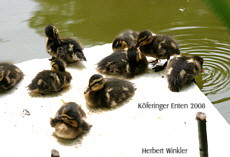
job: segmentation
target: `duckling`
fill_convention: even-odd
[[[187,56],[177,55],[173,57],[175,58],[170,59],[166,69],[166,74],[168,82],[168,86],[171,91],[175,92],[179,92],[179,91],[182,87],[185,84],[194,81],[196,76],[203,71],[202,68],[203,64],[203,60],[201,57],[197,56]]]
[[[15,86],[23,77],[23,72],[16,66],[10,63],[0,63],[0,92],[3,92]]]
[[[137,40],[137,44],[136,46],[140,48],[141,51],[144,55],[149,56],[156,58],[156,61],[153,62],[155,65],[158,61],[158,59],[167,59],[167,60],[163,66],[157,66],[154,68],[156,72],[159,71],[163,70],[167,65],[167,63],[171,56],[178,54],[180,54],[180,52],[178,44],[172,37],[165,35],[153,35],[152,32],[148,31],[143,31],[141,32],[140,32]]]
[[[132,30],[129,30],[125,31],[119,34],[114,40],[112,44],[112,48],[115,53],[118,50],[122,50],[128,48],[133,47],[135,46],[137,42],[138,32]]]
[[[89,131],[92,125],[88,124],[85,119],[86,119],[86,115],[82,108],[77,104],[74,102],[67,102],[69,103],[64,103],[61,107],[57,112],[55,116],[55,117],[50,119],[50,123],[51,127],[55,128],[54,135],[56,135],[58,137],[65,139],[73,139],[80,136]]]
[[[126,100],[133,95],[136,89],[134,88],[134,84],[128,81],[116,78],[103,78],[103,76],[98,74],[93,74],[89,80],[88,88],[84,91],[86,102],[89,107],[96,108],[100,107],[105,108],[111,108],[117,106]]]
[[[47,25],[45,29],[45,33],[47,37],[46,45],[47,51],[52,57],[59,58],[63,59],[65,62],[69,64],[70,63],[76,62],[80,60],[82,61],[86,61],[86,59],[83,52],[83,48],[81,46],[76,40],[72,39],[63,39],[59,38],[59,33],[58,29],[55,26],[51,25]]]
[[[107,74],[121,74],[125,73],[126,69],[127,61],[127,55],[125,50],[121,50],[114,53],[113,53],[104,58],[100,61],[97,64],[97,70],[102,73]]]
[[[66,65],[65,62],[60,59],[55,59],[54,57],[51,61],[52,70],[46,70],[39,72],[36,76],[28,86],[28,88],[31,92],[32,93],[48,94],[53,92],[57,92],[61,90],[66,87],[69,87],[72,77],[70,73],[64,70]]]
[[[143,73],[147,71],[148,66],[148,62],[146,56],[141,53],[140,49],[135,47],[132,47],[128,49],[127,54],[127,58],[128,64],[126,68],[127,72],[125,75],[127,78],[131,78],[135,76]]]
[[[135,76],[145,72],[146,71],[148,66],[148,62],[145,56],[140,52],[139,48],[132,47],[127,50],[128,51],[122,50],[118,51],[115,53],[113,53],[101,60],[97,65],[97,70],[102,73],[107,74],[117,74],[122,75],[127,78],[131,78]]]

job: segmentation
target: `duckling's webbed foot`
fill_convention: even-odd
[[[158,72],[164,70],[164,67],[162,66],[157,65],[152,69],[156,72]]]
[[[56,58],[52,56],[53,57],[48,60],[51,61],[52,61]]]
[[[148,62],[153,65],[153,66],[157,64],[158,63],[158,59],[154,60]]]
[[[154,70],[156,71],[154,72],[158,72],[164,70],[167,65],[167,62],[169,61],[166,61],[163,66],[156,65],[153,69]]]

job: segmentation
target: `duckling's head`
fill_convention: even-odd
[[[203,65],[203,61],[204,62],[202,57],[198,56],[194,56],[193,58],[194,58],[195,63],[198,68],[200,72],[203,72],[203,67],[202,69]]]
[[[84,93],[85,94],[86,94],[92,91],[96,91],[100,90],[104,87],[105,83],[105,80],[102,75],[96,74],[94,74],[94,76],[93,74],[89,80],[89,82],[88,87]]]
[[[59,32],[57,28],[56,27],[52,25],[48,25],[47,27],[46,25],[45,32],[45,33],[47,37],[48,38],[52,40],[54,40],[58,38]]]
[[[142,53],[140,52],[139,48],[134,47],[130,47],[132,48],[129,48],[127,52],[127,56],[129,61],[129,63],[136,63],[140,61],[143,57]]]
[[[55,117],[56,118],[52,118],[55,120],[59,120],[62,121],[70,126],[77,128],[80,125],[81,121],[81,117],[82,119],[81,115],[80,115],[78,110],[76,110],[76,106],[75,108],[76,103],[70,103],[72,102],[68,103],[67,103],[62,106],[58,111]]]
[[[83,111],[79,105],[73,102],[69,102],[62,105],[62,106],[57,112],[55,117],[53,118],[51,118],[50,125],[55,128],[55,134],[59,137],[67,139],[72,139],[88,131],[91,127],[91,125],[89,124],[84,120],[86,116],[84,111]]]
[[[203,58],[199,56],[194,56],[194,61],[195,59],[198,63],[199,62],[200,65],[203,66]]]
[[[112,44],[112,49],[115,50],[122,50],[126,48],[128,48],[128,42],[122,38],[119,38],[119,37],[115,39]]]
[[[147,31],[144,31],[140,32],[137,39],[137,43],[136,47],[141,46],[143,46],[149,44],[153,41],[153,36],[151,32],[146,30]]]
[[[52,70],[61,72],[65,72],[65,69],[67,65],[66,64],[62,59],[54,58],[52,58],[51,60],[50,58]]]

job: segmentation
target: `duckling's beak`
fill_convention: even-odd
[[[91,91],[91,87],[88,87],[84,92],[84,94],[87,94]]]

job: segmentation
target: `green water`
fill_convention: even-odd
[[[86,47],[112,42],[115,36],[122,31],[126,29],[133,29],[139,31],[147,29],[151,30],[157,34],[167,34],[172,36],[179,42],[182,53],[201,55],[204,59],[204,73],[197,78],[197,83],[199,87],[230,124],[230,80],[229,60],[230,56],[230,34],[222,21],[210,9],[203,1],[199,0],[125,0],[102,0],[92,1],[86,0],[82,1],[78,0],[73,1],[69,0],[20,0],[20,2],[13,0],[5,2],[1,1],[0,6],[3,13],[0,17],[1,26],[0,38],[1,60],[12,60],[15,62],[20,62],[28,59],[49,57],[45,51],[45,42],[44,29],[46,25],[53,24],[58,28],[62,37],[76,37]],[[17,9],[12,6],[16,4]]]

